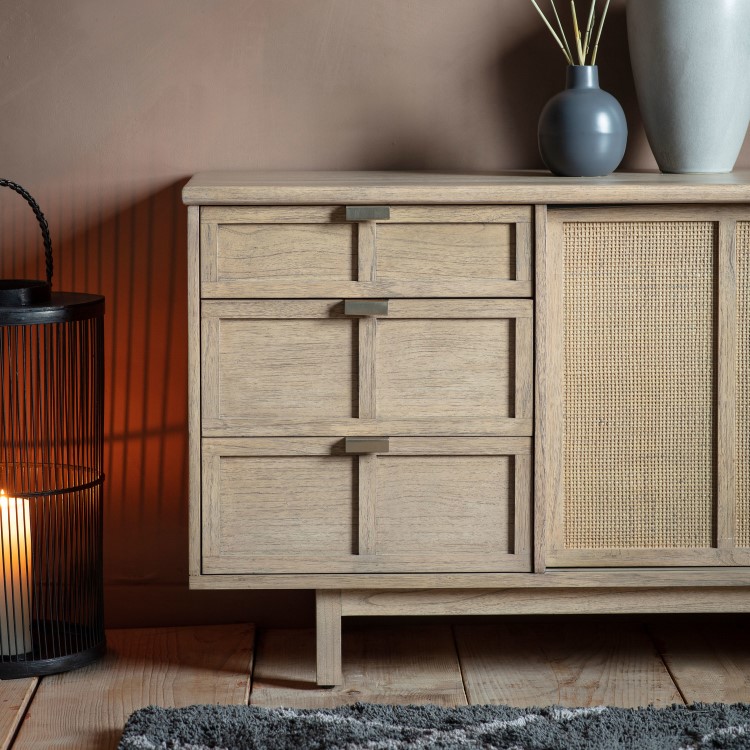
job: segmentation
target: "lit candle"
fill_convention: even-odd
[[[31,568],[31,541],[29,507],[28,498],[7,497],[4,491],[0,489],[0,542],[3,557],[2,582],[0,592],[0,639],[3,656],[19,656],[31,651],[31,616],[29,579]]]

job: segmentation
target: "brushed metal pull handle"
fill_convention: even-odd
[[[389,300],[363,299],[349,299],[344,301],[344,314],[347,316],[383,316],[388,315],[388,310]]]
[[[346,220],[352,222],[383,220],[390,220],[390,206],[346,206]]]
[[[344,449],[346,454],[389,453],[389,437],[346,437]]]

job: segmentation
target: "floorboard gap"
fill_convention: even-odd
[[[466,705],[471,705],[471,702],[469,698],[469,692],[467,686],[465,674],[461,658],[461,655],[457,637],[455,625],[451,625],[451,632],[453,640],[455,652],[462,683],[464,696],[466,700]]]
[[[663,665],[685,705],[690,705],[674,673],[666,659],[657,639],[654,635],[649,624],[644,622],[644,628],[646,633],[652,642]]]
[[[11,750],[14,746],[24,720],[43,679],[42,677],[36,677],[30,686],[19,709],[18,715],[14,726],[5,744],[2,745],[2,750]]]

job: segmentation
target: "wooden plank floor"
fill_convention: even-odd
[[[132,711],[148,705],[183,706],[198,703],[244,704],[248,699],[252,661],[254,635],[252,625],[108,631],[108,654],[97,663],[76,671],[43,678],[12,746],[14,750],[57,748],[94,750],[116,748],[125,722]]]
[[[315,631],[272,631],[260,634],[251,697],[251,704],[266,706],[311,707],[329,707],[362,701],[377,703],[429,703],[448,706],[466,705],[467,701],[450,625],[425,625],[395,629],[384,624],[365,627],[348,627],[345,620],[343,651],[344,685],[333,688],[318,688],[315,682]]]
[[[750,702],[750,618],[689,616],[678,618],[500,618],[492,624],[449,625],[416,619],[405,625],[379,621],[344,621],[344,685],[321,690],[314,684],[314,634],[312,630],[268,630],[255,635],[250,625],[108,631],[109,652],[104,659],[82,670],[40,679],[0,682],[0,748],[27,749],[56,748],[115,749],[126,718],[135,709],[144,705],[181,706],[193,703],[253,704],[267,706],[328,707],[359,701],[453,705],[472,703],[502,703],[520,706],[557,704],[569,706],[670,704],[685,701]]]

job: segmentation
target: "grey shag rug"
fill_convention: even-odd
[[[697,750],[710,749],[742,750],[750,748],[750,704],[698,704],[660,708],[627,709],[606,707],[571,709],[556,707],[518,709],[505,706],[474,706],[451,709],[432,706],[392,706],[361,703],[329,710],[267,709],[250,706],[193,706],[179,709],[145,708],[135,712],[127,722],[118,750],[397,750],[454,749],[509,750]]]

